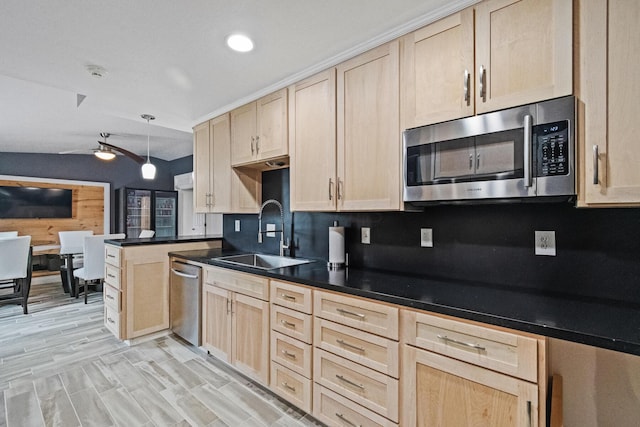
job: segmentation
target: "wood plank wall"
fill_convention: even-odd
[[[24,219],[6,219],[0,218],[0,231],[8,231],[17,230],[20,235],[32,235],[32,245],[40,245],[59,244],[58,232],[73,230],[93,230],[94,234],[104,234],[104,190],[103,186],[87,185],[75,185],[63,183],[54,183],[11,180],[0,180],[0,186],[10,186],[54,188],[72,189],[72,218]]]

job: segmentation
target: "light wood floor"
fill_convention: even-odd
[[[103,326],[103,306],[100,293],[90,293],[88,305],[64,294],[59,283],[32,286],[28,315],[23,315],[21,307],[12,305],[0,306],[0,427],[29,426],[246,426],[318,426],[318,422],[232,371],[211,356],[173,336],[167,336],[129,347],[113,337]]]

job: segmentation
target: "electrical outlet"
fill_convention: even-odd
[[[433,236],[432,229],[430,228],[421,228],[420,231],[420,246],[423,247],[433,247]]]
[[[239,220],[235,220],[235,232],[240,232],[241,228],[241,221]]]
[[[266,224],[266,232],[267,230],[266,236],[269,237],[275,237],[276,235],[275,231],[276,229],[276,225],[274,224]]]
[[[555,231],[535,231],[535,254],[538,255],[552,256],[556,256],[556,252]]]
[[[370,228],[368,227],[362,227],[361,230],[361,243],[364,244],[370,244]]]

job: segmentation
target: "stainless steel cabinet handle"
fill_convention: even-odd
[[[296,297],[286,294],[282,293],[284,294],[281,294],[281,296],[284,300],[285,299],[293,301],[296,301]]]
[[[107,277],[115,279],[117,277],[113,275],[108,273],[107,276]]]
[[[198,277],[197,275],[187,274],[173,268],[171,268],[171,271],[175,274],[181,277],[192,279],[197,279]]]
[[[329,178],[329,200],[333,200],[333,185],[332,178]]]
[[[478,350],[482,351],[486,351],[486,348],[478,344],[470,343],[465,342],[450,338],[445,335],[441,335],[439,333],[436,337],[446,342],[448,342],[468,347]]]
[[[336,378],[352,386],[360,389],[364,391],[366,389],[365,388],[362,384],[358,384],[350,380],[339,374],[336,374]]]
[[[341,346],[350,348],[360,352],[363,353],[365,352],[365,349],[361,347],[356,346],[352,344],[348,343],[341,339],[337,339],[336,342],[341,345]]]
[[[366,316],[363,314],[353,312],[339,308],[335,308],[337,309],[335,310],[341,314],[349,316],[357,317],[364,320]]]
[[[109,294],[106,294],[106,298],[111,300],[115,300],[113,296]]]
[[[107,254],[107,257],[110,258],[115,258],[115,256],[110,254]]]
[[[255,149],[254,151],[254,149],[255,137],[252,136],[251,139],[251,153],[253,157],[254,154]]]
[[[293,323],[289,322],[285,320],[281,320],[281,324],[288,328],[296,329],[296,325]]]
[[[598,185],[599,181],[598,160],[599,155],[598,150],[598,145],[594,145],[593,148],[593,183],[594,185]]]
[[[532,186],[532,116],[528,114],[524,116],[524,185],[526,189]]]
[[[337,184],[337,194],[338,200],[341,200],[343,196],[341,190],[343,186],[343,182],[338,177]]]
[[[339,413],[335,413],[336,416],[341,420],[351,426],[356,427],[362,427],[362,425],[359,425],[354,423],[346,418],[343,414]]]
[[[470,74],[469,72],[466,68],[464,71],[464,81],[463,85],[464,93],[464,100],[469,106],[470,102]]]
[[[259,152],[260,146],[260,137],[258,136],[256,136],[256,154],[260,153]]]
[[[480,161],[481,155],[479,152],[476,156],[476,170],[480,169]]]
[[[473,168],[473,154],[470,154],[469,157],[469,169],[472,170]]]
[[[531,401],[527,401],[527,406],[526,404],[527,412],[528,427],[532,427],[533,426],[532,413],[532,403]]]
[[[483,102],[486,102],[486,89],[485,85],[486,77],[486,70],[482,64],[479,69],[479,95]]]
[[[107,321],[113,324],[115,324],[115,322],[112,318],[108,317],[107,316]]]
[[[298,357],[293,353],[291,353],[286,350],[283,350],[281,351],[284,356],[295,360]]]
[[[297,392],[296,391],[295,387],[288,385],[288,383],[286,382],[281,382],[282,386],[288,389],[293,392]]]

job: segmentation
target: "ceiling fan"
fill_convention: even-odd
[[[100,136],[105,140],[101,141],[97,141],[99,145],[98,148],[93,150],[94,155],[100,159],[108,161],[113,159],[118,153],[130,158],[131,159],[140,164],[145,164],[145,159],[134,153],[120,147],[107,143],[107,139],[111,134],[107,132],[101,132]],[[59,154],[69,154],[85,150],[72,150],[60,152]]]

